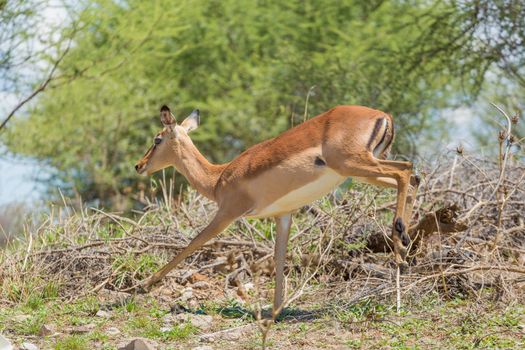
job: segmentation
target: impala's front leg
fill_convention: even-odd
[[[377,164],[376,169],[369,167],[360,167],[394,179],[397,184],[397,197],[396,210],[392,233],[392,238],[394,249],[395,261],[402,269],[407,267],[406,257],[407,253],[407,247],[410,243],[410,239],[407,232],[407,226],[409,223],[413,201],[413,196],[411,191],[410,201],[407,208],[407,199],[409,196],[409,190],[412,174],[412,163],[408,162],[385,160],[376,160]]]
[[[284,295],[284,269],[286,258],[287,247],[291,223],[291,213],[275,218],[276,222],[276,233],[274,253],[275,269],[275,286],[273,308],[272,316],[275,321],[282,310]]]
[[[416,174],[410,177],[410,184],[406,202],[403,216],[405,224],[409,227],[411,226],[412,215],[415,199],[416,199],[418,190],[421,180],[420,176]]]
[[[344,162],[338,162],[334,163],[333,168],[344,176],[368,177],[367,182],[383,186],[390,187],[397,186],[397,202],[393,228],[392,233],[392,238],[396,263],[403,268],[407,266],[405,259],[407,254],[407,246],[410,242],[406,229],[407,229],[404,219],[407,213],[405,211],[412,171],[412,164],[408,162],[385,160],[373,158],[371,154],[369,159],[364,158],[358,161],[350,159]],[[396,181],[385,179],[385,177]]]
[[[409,169],[403,170],[396,174],[397,188],[397,198],[396,211],[392,233],[392,239],[394,247],[394,252],[396,263],[403,269],[407,267],[408,265],[406,261],[407,252],[407,248],[410,243],[410,239],[407,230],[410,218],[406,216],[410,215],[413,203],[413,198],[410,198],[411,203],[408,203],[410,207],[409,213],[407,213],[407,198],[409,194],[409,184],[411,177],[411,166],[410,164]]]
[[[167,264],[157,272],[147,279],[143,286],[146,292],[156,283],[163,278],[183,260],[194,252],[229,226],[229,224],[242,215],[243,211],[235,210],[235,208],[220,208],[214,218],[203,231],[200,232],[189,244],[186,248],[185,248]]]

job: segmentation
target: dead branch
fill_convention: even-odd
[[[456,221],[460,211],[458,204],[452,204],[436,211],[428,213],[416,224],[410,227],[408,232],[412,245],[412,249],[417,248],[422,239],[438,232],[443,233],[451,233],[460,232],[466,230],[468,226],[462,222]],[[388,252],[391,250],[390,245],[383,233],[379,232],[371,236],[367,242],[367,248],[374,252]]]

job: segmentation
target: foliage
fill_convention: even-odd
[[[523,159],[524,154],[522,150],[522,144],[525,139],[525,127],[523,117],[523,112],[525,109],[525,100],[522,99],[525,94],[525,84],[520,84],[519,81],[511,81],[502,74],[491,77],[491,84],[480,96],[480,101],[476,103],[475,112],[487,127],[474,130],[475,139],[479,145],[483,146],[483,150],[485,154],[496,151],[490,147],[497,141],[504,130],[505,119],[501,114],[491,103],[493,103],[507,111],[513,120],[512,130],[513,138],[512,136],[513,145],[511,149],[513,156]]]
[[[81,29],[78,25],[73,11],[61,0],[26,0],[12,1],[0,0],[0,94],[6,103],[0,107],[0,112],[7,114],[0,119],[0,133],[21,108],[45,90],[51,82],[57,78],[57,71],[63,58],[67,53],[77,30]],[[63,29],[64,23],[69,24]]]
[[[16,81],[12,68],[20,65],[31,56],[33,51],[26,38],[34,35],[35,20],[37,16],[35,12],[34,4],[29,1],[23,0],[15,2],[14,1],[0,0],[0,44],[0,80],[2,90],[6,89]]]
[[[416,153],[415,142],[439,137],[446,129],[446,121],[439,117],[439,110],[462,101],[476,93],[487,69],[500,55],[482,56],[476,34],[484,24],[476,1],[458,3],[449,1],[286,1],[148,1],[85,0],[77,5],[79,30],[70,51],[61,64],[61,79],[57,79],[31,109],[28,118],[18,118],[7,131],[5,142],[12,152],[33,157],[56,169],[48,184],[59,185],[68,195],[79,194],[87,201],[100,200],[102,204],[122,208],[126,206],[126,194],[135,190],[139,180],[133,172],[133,164],[143,153],[160,126],[156,112],[163,103],[169,103],[179,119],[194,108],[201,108],[203,125],[194,135],[197,146],[213,161],[227,161],[249,146],[302,121],[306,98],[309,94],[308,118],[339,104],[362,104],[384,110],[394,115],[399,128],[396,145],[398,153]],[[501,18],[515,19],[516,13],[501,12]]]

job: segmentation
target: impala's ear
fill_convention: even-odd
[[[176,124],[176,120],[174,116],[172,114],[168,106],[164,105],[163,105],[160,110],[160,117],[161,121],[164,126],[169,126],[175,124]]]
[[[181,126],[187,131],[185,132],[189,132],[195,129],[199,126],[200,122],[200,113],[198,109],[195,109],[181,124]]]

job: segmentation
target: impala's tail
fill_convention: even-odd
[[[394,131],[393,119],[390,115],[386,114],[377,119],[373,129],[371,137],[368,144],[368,147],[375,157],[382,159],[386,159],[389,153],[395,136]]]

